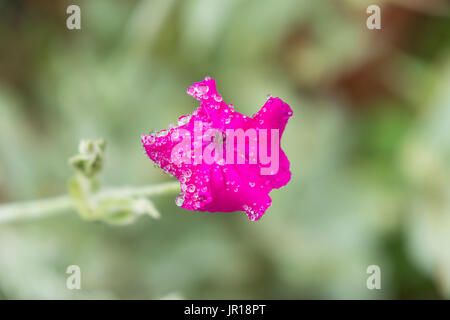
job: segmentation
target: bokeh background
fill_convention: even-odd
[[[74,171],[66,163],[82,138],[105,138],[108,144],[102,180],[104,186],[146,185],[170,180],[141,152],[140,135],[152,129],[161,129],[195,108],[195,101],[184,92],[189,85],[208,76],[215,77],[220,92],[238,111],[250,115],[260,109],[268,94],[285,99],[295,111],[285,131],[282,146],[291,161],[292,180],[285,188],[272,191],[273,204],[264,217],[255,224],[239,213],[200,213],[184,211],[174,204],[175,195],[160,196],[154,200],[162,215],[159,221],[146,216],[127,226],[113,226],[103,222],[86,222],[72,210],[46,218],[0,223],[0,298],[9,299],[132,299],[186,298],[191,299],[357,299],[450,298],[450,13],[448,1],[304,0],[171,0],[155,1],[87,0],[83,1],[1,0],[0,5],[0,203],[50,197],[67,193],[67,181]],[[366,289],[366,267],[379,264],[382,274],[382,290]],[[66,7],[72,3],[81,6],[81,30],[66,29]],[[66,267],[73,264],[81,267],[82,290],[66,289]],[[366,7],[371,4],[381,5],[381,30],[366,29]]]

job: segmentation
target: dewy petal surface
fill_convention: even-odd
[[[281,138],[288,120],[292,115],[291,107],[279,98],[269,98],[261,109],[252,118],[235,111],[233,106],[226,103],[216,89],[215,79],[206,78],[187,89],[187,93],[200,102],[200,106],[190,115],[180,117],[177,126],[142,136],[142,142],[147,154],[163,171],[176,177],[180,182],[180,195],[175,202],[184,209],[214,212],[222,212],[245,211],[251,221],[259,220],[271,204],[270,191],[274,188],[279,188],[287,184],[291,177],[289,160],[281,148]],[[253,146],[247,139],[239,150],[239,142],[231,152],[235,163],[223,161],[228,157],[226,145],[233,142],[226,133],[231,129],[245,131],[250,129],[257,133]],[[262,139],[267,141],[267,155],[278,154],[277,165],[273,169],[268,161],[261,161],[260,156]],[[223,157],[218,157],[214,163],[203,160],[204,152],[208,146],[214,146],[223,153]],[[275,140],[271,140],[271,129],[279,133]],[[239,156],[244,163],[236,163]]]

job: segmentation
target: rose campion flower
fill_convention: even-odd
[[[214,212],[224,212],[245,211],[251,221],[257,221],[271,204],[270,191],[274,188],[281,188],[290,181],[291,175],[289,168],[290,164],[279,144],[286,124],[292,113],[291,108],[279,98],[269,98],[261,109],[253,117],[249,117],[234,110],[233,105],[225,103],[216,90],[215,80],[208,77],[188,88],[187,93],[201,102],[200,106],[190,115],[179,117],[178,126],[170,125],[168,129],[142,136],[142,143],[147,154],[163,171],[176,177],[180,182],[181,192],[175,203],[185,209]]]

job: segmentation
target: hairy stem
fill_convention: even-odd
[[[23,202],[16,202],[0,205],[0,223],[4,223],[19,220],[33,219],[45,217],[65,212],[74,208],[72,200],[69,195],[62,195],[62,196],[46,199]],[[165,194],[175,193],[179,191],[179,182],[169,182],[156,185],[151,185],[139,187],[126,187],[105,189],[95,194],[94,197],[101,199],[114,197],[115,198],[123,198],[143,196],[148,197]]]

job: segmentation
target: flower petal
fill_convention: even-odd
[[[187,93],[200,101],[200,105],[191,117],[184,116],[179,119],[179,127],[161,131],[155,134],[142,136],[142,142],[149,157],[166,172],[178,178],[180,182],[181,193],[176,202],[183,208],[190,210],[217,212],[245,211],[251,221],[259,220],[271,204],[270,191],[274,188],[279,188],[287,184],[292,176],[289,170],[290,164],[280,145],[282,135],[288,120],[292,115],[291,107],[278,98],[270,98],[253,118],[236,112],[232,106],[225,103],[217,91],[214,79],[206,78],[188,88]],[[230,143],[234,144],[234,136],[228,137],[229,129],[245,131],[253,130],[247,146],[245,140],[229,151],[226,147]],[[205,146],[214,146],[214,156],[219,149],[224,156],[211,163],[204,160]],[[233,162],[227,163],[228,155],[233,156]],[[211,141],[212,135],[206,130],[212,130],[216,137]],[[234,163],[239,157],[243,162]]]

